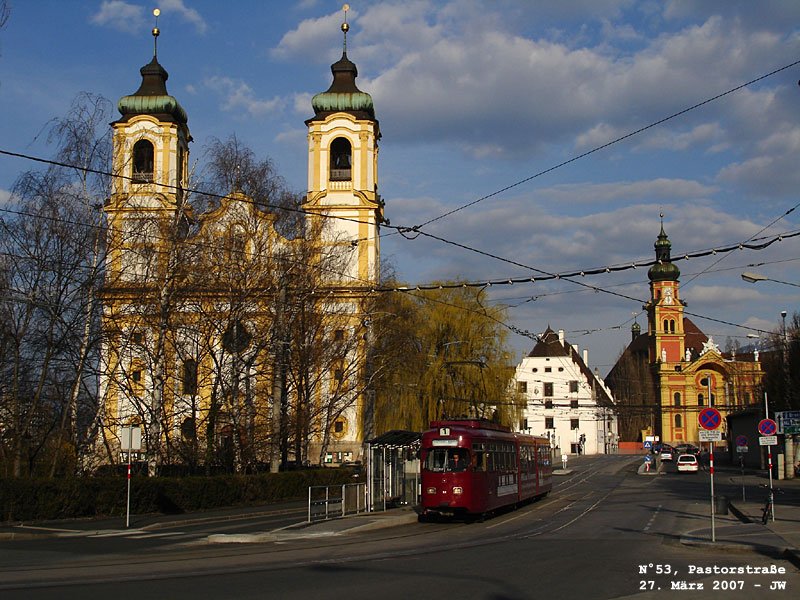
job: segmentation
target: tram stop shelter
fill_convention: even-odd
[[[380,511],[403,505],[417,505],[419,497],[420,473],[419,452],[421,433],[402,430],[392,430],[366,442],[367,502],[370,511]]]

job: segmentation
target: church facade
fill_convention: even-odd
[[[379,233],[384,208],[378,192],[378,142],[381,134],[370,95],[356,88],[357,69],[345,52],[331,68],[334,79],[329,89],[312,97],[313,116],[308,121],[308,189],[302,205],[303,223],[300,234],[287,237],[277,229],[275,211],[234,189],[210,202],[193,191],[189,175],[188,113],[166,89],[167,73],[155,56],[141,71],[142,83],[136,92],[119,100],[120,119],[113,123],[113,177],[111,194],[104,207],[108,225],[106,278],[103,290],[103,375],[100,382],[101,407],[97,462],[115,464],[131,459],[149,463],[151,471],[165,465],[233,470],[277,469],[281,463],[340,463],[360,459],[362,440],[370,434],[369,306],[378,282],[380,263]],[[142,444],[131,444],[132,429],[141,434]]]
[[[638,324],[634,324],[630,343],[605,379],[620,407],[620,420],[639,420],[639,426],[622,428],[627,434],[624,441],[642,441],[633,437],[643,431],[659,436],[662,441],[673,444],[688,443],[699,444],[700,438],[698,416],[703,407],[714,407],[721,413],[723,438],[726,416],[758,402],[758,390],[763,374],[758,352],[738,354],[734,351],[724,352],[684,314],[686,303],[682,297],[679,282],[680,270],[670,259],[671,244],[662,224],[661,230],[655,243],[656,263],[649,269],[650,299],[643,307],[647,315],[647,331],[642,332]],[[636,387],[630,385],[633,377],[638,379]]]

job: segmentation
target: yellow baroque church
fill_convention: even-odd
[[[189,180],[189,131],[187,113],[166,88],[168,75],[155,56],[141,70],[141,87],[117,103],[121,117],[113,123],[113,174],[112,191],[104,207],[108,225],[106,280],[102,291],[104,356],[101,382],[101,429],[96,454],[98,463],[116,464],[134,460],[148,463],[151,472],[174,469],[247,471],[303,463],[332,465],[360,459],[363,439],[371,434],[370,308],[379,274],[379,232],[384,208],[378,192],[378,142],[381,136],[371,96],[356,88],[357,67],[347,58],[346,45],[341,59],[332,65],[333,81],[329,89],[312,97],[313,116],[308,119],[308,184],[303,209],[303,229],[298,236],[286,237],[276,229],[274,212],[235,189],[201,213]],[[141,435],[141,445],[133,442],[133,431]]]
[[[643,307],[647,315],[647,331],[643,333],[637,322],[632,326],[632,340],[605,380],[621,407],[628,405],[627,415],[639,420],[641,426],[633,428],[660,437],[661,441],[673,444],[690,443],[698,446],[700,439],[699,413],[706,407],[716,407],[721,417],[722,442],[727,441],[726,416],[759,403],[759,388],[763,375],[758,351],[738,354],[734,351],[724,352],[685,315],[686,302],[682,299],[679,283],[680,270],[671,260],[671,244],[662,224],[660,232],[654,245],[656,262],[649,270],[650,298]],[[630,386],[630,380],[637,373],[640,385]],[[631,368],[631,364],[640,365],[639,369]]]

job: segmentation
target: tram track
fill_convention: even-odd
[[[136,558],[137,572],[127,577],[132,558],[127,554],[99,558],[95,556],[48,565],[15,566],[12,570],[0,569],[0,590],[94,584],[147,579],[152,580],[279,570],[289,568],[343,564],[366,560],[380,560],[500,544],[511,540],[528,539],[557,533],[573,525],[598,507],[625,479],[619,476],[620,468],[610,469],[612,461],[600,461],[556,483],[549,497],[522,507],[511,513],[502,513],[483,523],[454,522],[418,524],[386,530],[327,537],[323,540],[295,539],[246,548],[240,545],[224,547],[193,543],[180,543],[162,548],[156,553],[138,554]],[[600,475],[608,475],[611,480],[603,482],[602,489],[590,488]],[[6,578],[13,574],[13,582]]]

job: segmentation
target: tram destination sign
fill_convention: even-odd
[[[777,424],[777,430],[779,434],[796,434],[800,433],[800,411],[781,411],[775,413],[775,420]]]

